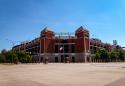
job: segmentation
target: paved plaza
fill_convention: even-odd
[[[53,63],[45,64],[39,63],[41,64],[27,64],[9,65],[0,65],[0,86],[125,86],[125,63]]]

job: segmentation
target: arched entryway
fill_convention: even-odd
[[[72,57],[72,61],[74,64],[75,60],[75,57]]]
[[[55,57],[55,61],[57,64],[58,60],[58,57]]]
[[[40,57],[40,62],[43,62],[43,57]]]
[[[63,54],[62,56],[61,54],[61,62],[63,63],[65,59]]]

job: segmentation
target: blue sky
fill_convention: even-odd
[[[31,40],[39,36],[42,29],[47,26],[51,28],[52,28],[53,31],[58,32],[74,32],[78,27],[83,26],[87,28],[90,32],[90,36],[95,38],[96,37],[100,39],[104,42],[112,43],[112,40],[117,40],[119,45],[124,46],[125,46],[125,38],[124,40],[125,34],[125,6],[125,0],[0,0],[0,50],[4,49],[3,48],[7,49],[11,49],[13,41],[15,44],[19,44],[20,40],[21,41]]]

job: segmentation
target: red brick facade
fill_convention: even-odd
[[[39,60],[37,61],[42,61],[43,59],[48,58],[49,62],[64,62],[68,59],[70,59],[71,62],[82,62],[91,61],[91,54],[95,48],[100,47],[102,46],[102,47],[109,49],[108,46],[105,46],[105,43],[103,47],[100,43],[98,47],[97,45],[99,44],[97,42],[90,40],[89,33],[89,31],[84,28],[82,26],[76,30],[74,36],[69,35],[65,36],[56,36],[56,34],[52,31],[50,30],[46,27],[43,31],[41,31],[40,37],[29,42],[21,44],[22,45],[18,45],[14,47],[13,46],[13,50],[17,51],[18,52],[22,51],[31,52],[33,55],[34,59]],[[94,45],[94,49],[93,47]],[[61,49],[63,50],[60,50]]]

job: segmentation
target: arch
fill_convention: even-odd
[[[73,64],[75,61],[75,57],[73,55],[72,60]]]
[[[58,63],[59,62],[58,57],[55,57],[55,62]]]

